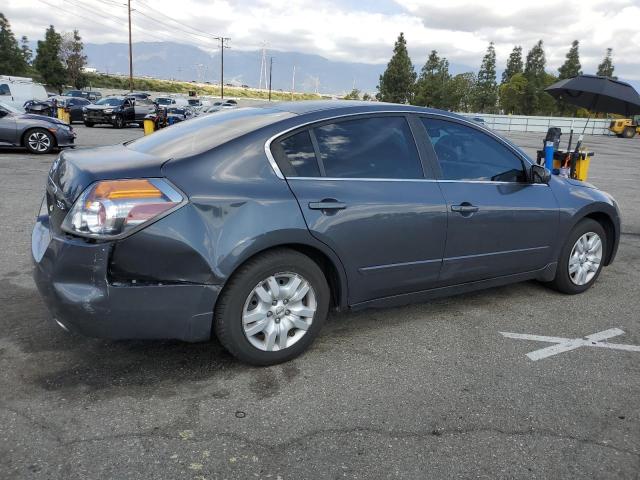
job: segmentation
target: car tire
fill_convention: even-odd
[[[46,154],[51,152],[55,147],[55,140],[52,134],[48,130],[40,128],[36,128],[27,131],[24,136],[23,145],[30,153],[37,154]]]
[[[631,127],[625,127],[625,128],[622,133],[622,136],[625,138],[632,138],[635,136],[636,132],[637,131],[633,128]]]
[[[115,119],[114,124],[113,124],[115,128],[120,129],[124,128],[125,124],[124,119],[122,116],[117,116]]]
[[[592,219],[583,219],[571,231],[561,251],[555,277],[550,286],[563,293],[572,295],[581,293],[587,290],[594,284],[601,272],[604,265],[605,255],[607,251],[607,240],[606,233],[601,224]],[[600,242],[599,248],[597,248],[596,235]],[[578,242],[582,242],[583,252]],[[597,266],[595,261],[599,255]],[[582,278],[582,272],[586,272]]]
[[[330,291],[324,273],[312,259],[296,251],[288,249],[274,249],[249,260],[234,273],[224,288],[217,302],[214,315],[214,331],[220,342],[230,353],[242,362],[258,366],[272,365],[293,359],[305,351],[317,336],[328,314]],[[305,293],[305,283],[309,288]]]
[[[90,122],[86,122],[85,120],[84,124],[85,126],[90,128],[94,127],[94,123]]]

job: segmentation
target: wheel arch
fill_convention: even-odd
[[[253,252],[236,265],[229,278],[241,267],[249,261],[269,251],[277,249],[290,249],[298,252],[312,259],[319,267],[323,271],[331,292],[331,305],[336,308],[341,309],[346,308],[348,304],[347,299],[347,281],[346,274],[339,259],[332,253],[317,245],[311,245],[307,243],[294,242],[292,243],[282,243],[269,246]]]
[[[617,248],[617,239],[618,237],[615,224],[611,216],[607,213],[603,211],[594,211],[584,215],[576,222],[574,226],[584,219],[591,219],[599,223],[605,231],[607,248],[605,253],[604,266],[609,265],[612,261],[615,255]]]
[[[56,135],[45,127],[41,126],[36,126],[32,127],[28,127],[22,134],[20,138],[20,146],[25,147],[26,145],[26,141],[27,135],[31,132],[35,130],[46,130],[51,136],[53,140],[53,148],[57,148],[57,139]]]

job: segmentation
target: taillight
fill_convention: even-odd
[[[126,179],[124,180],[109,180],[96,182],[87,188],[76,201],[62,223],[62,229],[73,234],[91,238],[112,239],[121,238],[138,230],[176,209],[184,203],[185,198],[167,182],[161,179]]]

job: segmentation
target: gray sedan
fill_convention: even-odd
[[[213,333],[230,352],[243,361],[262,366],[292,359],[307,349],[318,334],[330,308],[346,310],[397,305],[527,280],[538,280],[567,295],[586,292],[615,257],[620,237],[620,214],[614,198],[586,183],[551,175],[510,142],[476,122],[446,112],[410,106],[367,102],[323,102],[274,103],[260,107],[232,109],[196,118],[122,145],[62,153],[48,175],[45,199],[33,232],[32,243],[36,284],[58,324],[65,329],[103,338],[176,338],[188,341],[208,340]]]
[[[24,147],[32,153],[39,154],[49,153],[56,148],[73,147],[76,135],[71,126],[55,118],[39,115],[24,113],[9,105],[0,102],[0,147]]]

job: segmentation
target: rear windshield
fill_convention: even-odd
[[[295,115],[290,113],[259,108],[245,108],[222,111],[213,115],[198,117],[158,131],[151,135],[145,136],[126,144],[127,147],[135,151],[167,159],[185,157],[204,152],[252,131]]]

